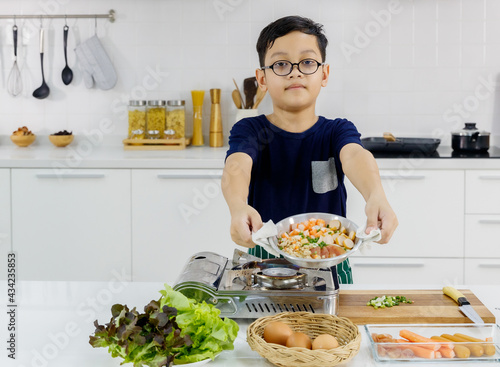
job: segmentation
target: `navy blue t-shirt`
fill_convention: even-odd
[[[330,120],[320,116],[315,124],[306,131],[299,133],[287,132],[272,124],[264,114],[256,117],[245,118],[237,122],[230,131],[229,148],[226,158],[233,153],[240,152],[248,154],[253,161],[249,191],[248,204],[258,211],[264,222],[272,220],[276,223],[289,216],[310,212],[323,212],[346,216],[346,203],[347,195],[344,183],[344,175],[339,156],[340,151],[345,144],[354,143],[361,144],[359,132],[351,122],[345,119]]]

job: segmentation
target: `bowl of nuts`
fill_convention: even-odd
[[[58,132],[54,134],[49,135],[49,140],[57,147],[64,147],[68,145],[73,141],[74,137],[72,133],[65,130]]]
[[[10,138],[14,143],[20,147],[26,147],[30,145],[35,141],[36,137],[26,126],[23,126],[14,131]]]

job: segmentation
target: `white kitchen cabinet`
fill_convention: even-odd
[[[386,195],[399,220],[399,225],[389,244],[381,246],[373,246],[367,252],[367,256],[388,257],[432,257],[443,258],[464,257],[464,247],[463,231],[464,223],[464,170],[456,170],[435,171],[429,170],[397,171],[381,170],[380,175]],[[346,178],[346,187],[348,192],[347,207],[347,216],[360,226],[365,224],[366,220],[365,210],[365,202],[361,195]]]
[[[236,245],[230,239],[230,214],[222,194],[220,186],[222,170],[174,170],[132,170],[132,205],[133,281],[164,281],[177,279],[189,257],[200,251],[211,251],[230,258]]]
[[[6,267],[7,261],[7,254],[11,249],[11,219],[10,212],[11,208],[10,201],[10,169],[0,169],[0,255],[2,263],[0,266],[1,273],[0,274],[0,279],[2,280],[6,279],[7,275]]]
[[[465,284],[472,285],[482,284],[487,285],[500,285],[500,259],[491,258],[469,259],[465,258]]]
[[[496,215],[489,215],[483,214],[479,215],[467,214],[465,222],[465,257],[470,258],[498,258],[498,262],[500,263],[500,214]],[[500,212],[500,207],[498,211]]]
[[[479,171],[468,170],[466,173],[466,214],[500,214],[500,170],[477,170]]]
[[[18,277],[22,280],[108,280],[116,279],[130,280],[131,269],[130,194],[130,170],[112,169],[77,169],[65,174],[51,169],[12,169],[12,209],[13,245],[18,254]]]
[[[379,284],[383,288],[384,284],[399,284],[403,285],[408,284],[423,284],[440,286],[444,284],[463,284],[464,278],[464,263],[463,258],[444,259],[428,258],[366,258],[358,256],[359,257],[351,257],[349,261],[353,270],[353,279],[355,284]]]

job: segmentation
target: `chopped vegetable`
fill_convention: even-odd
[[[375,308],[375,309],[382,308],[397,306],[401,303],[405,303],[412,304],[413,302],[412,300],[408,299],[404,296],[388,296],[384,295],[382,296],[373,298],[367,302],[367,306],[371,306]]]
[[[341,225],[340,220],[331,220],[328,224],[322,219],[312,218],[300,223],[295,223],[290,226],[290,231],[282,233],[278,239],[278,245],[281,250],[291,255],[299,258],[314,259],[321,259],[337,257],[352,249],[356,238],[355,232],[351,231],[347,235],[347,229]]]
[[[89,342],[94,348],[101,347],[107,347],[112,357],[122,357],[124,363],[133,363],[135,367],[145,366],[156,367],[170,366],[171,363],[182,364],[201,361],[209,358],[213,359],[223,350],[233,349],[233,344],[239,328],[235,321],[227,318],[223,320],[219,317],[220,311],[213,305],[209,305],[204,302],[200,303],[186,297],[165,284],[165,290],[159,291],[162,295],[158,301],[151,301],[144,309],[144,313],[138,313],[134,307],[131,311],[126,305],[117,304],[111,307],[112,317],[109,323],[104,326],[95,321],[96,330]]]

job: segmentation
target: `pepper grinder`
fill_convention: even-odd
[[[193,105],[193,129],[192,146],[203,146],[204,144],[203,136],[202,131],[202,110],[204,95],[204,90],[191,90]]]
[[[210,89],[211,105],[210,127],[209,142],[210,147],[222,147],[223,145],[222,120],[221,113],[220,101],[221,93],[221,89]]]

